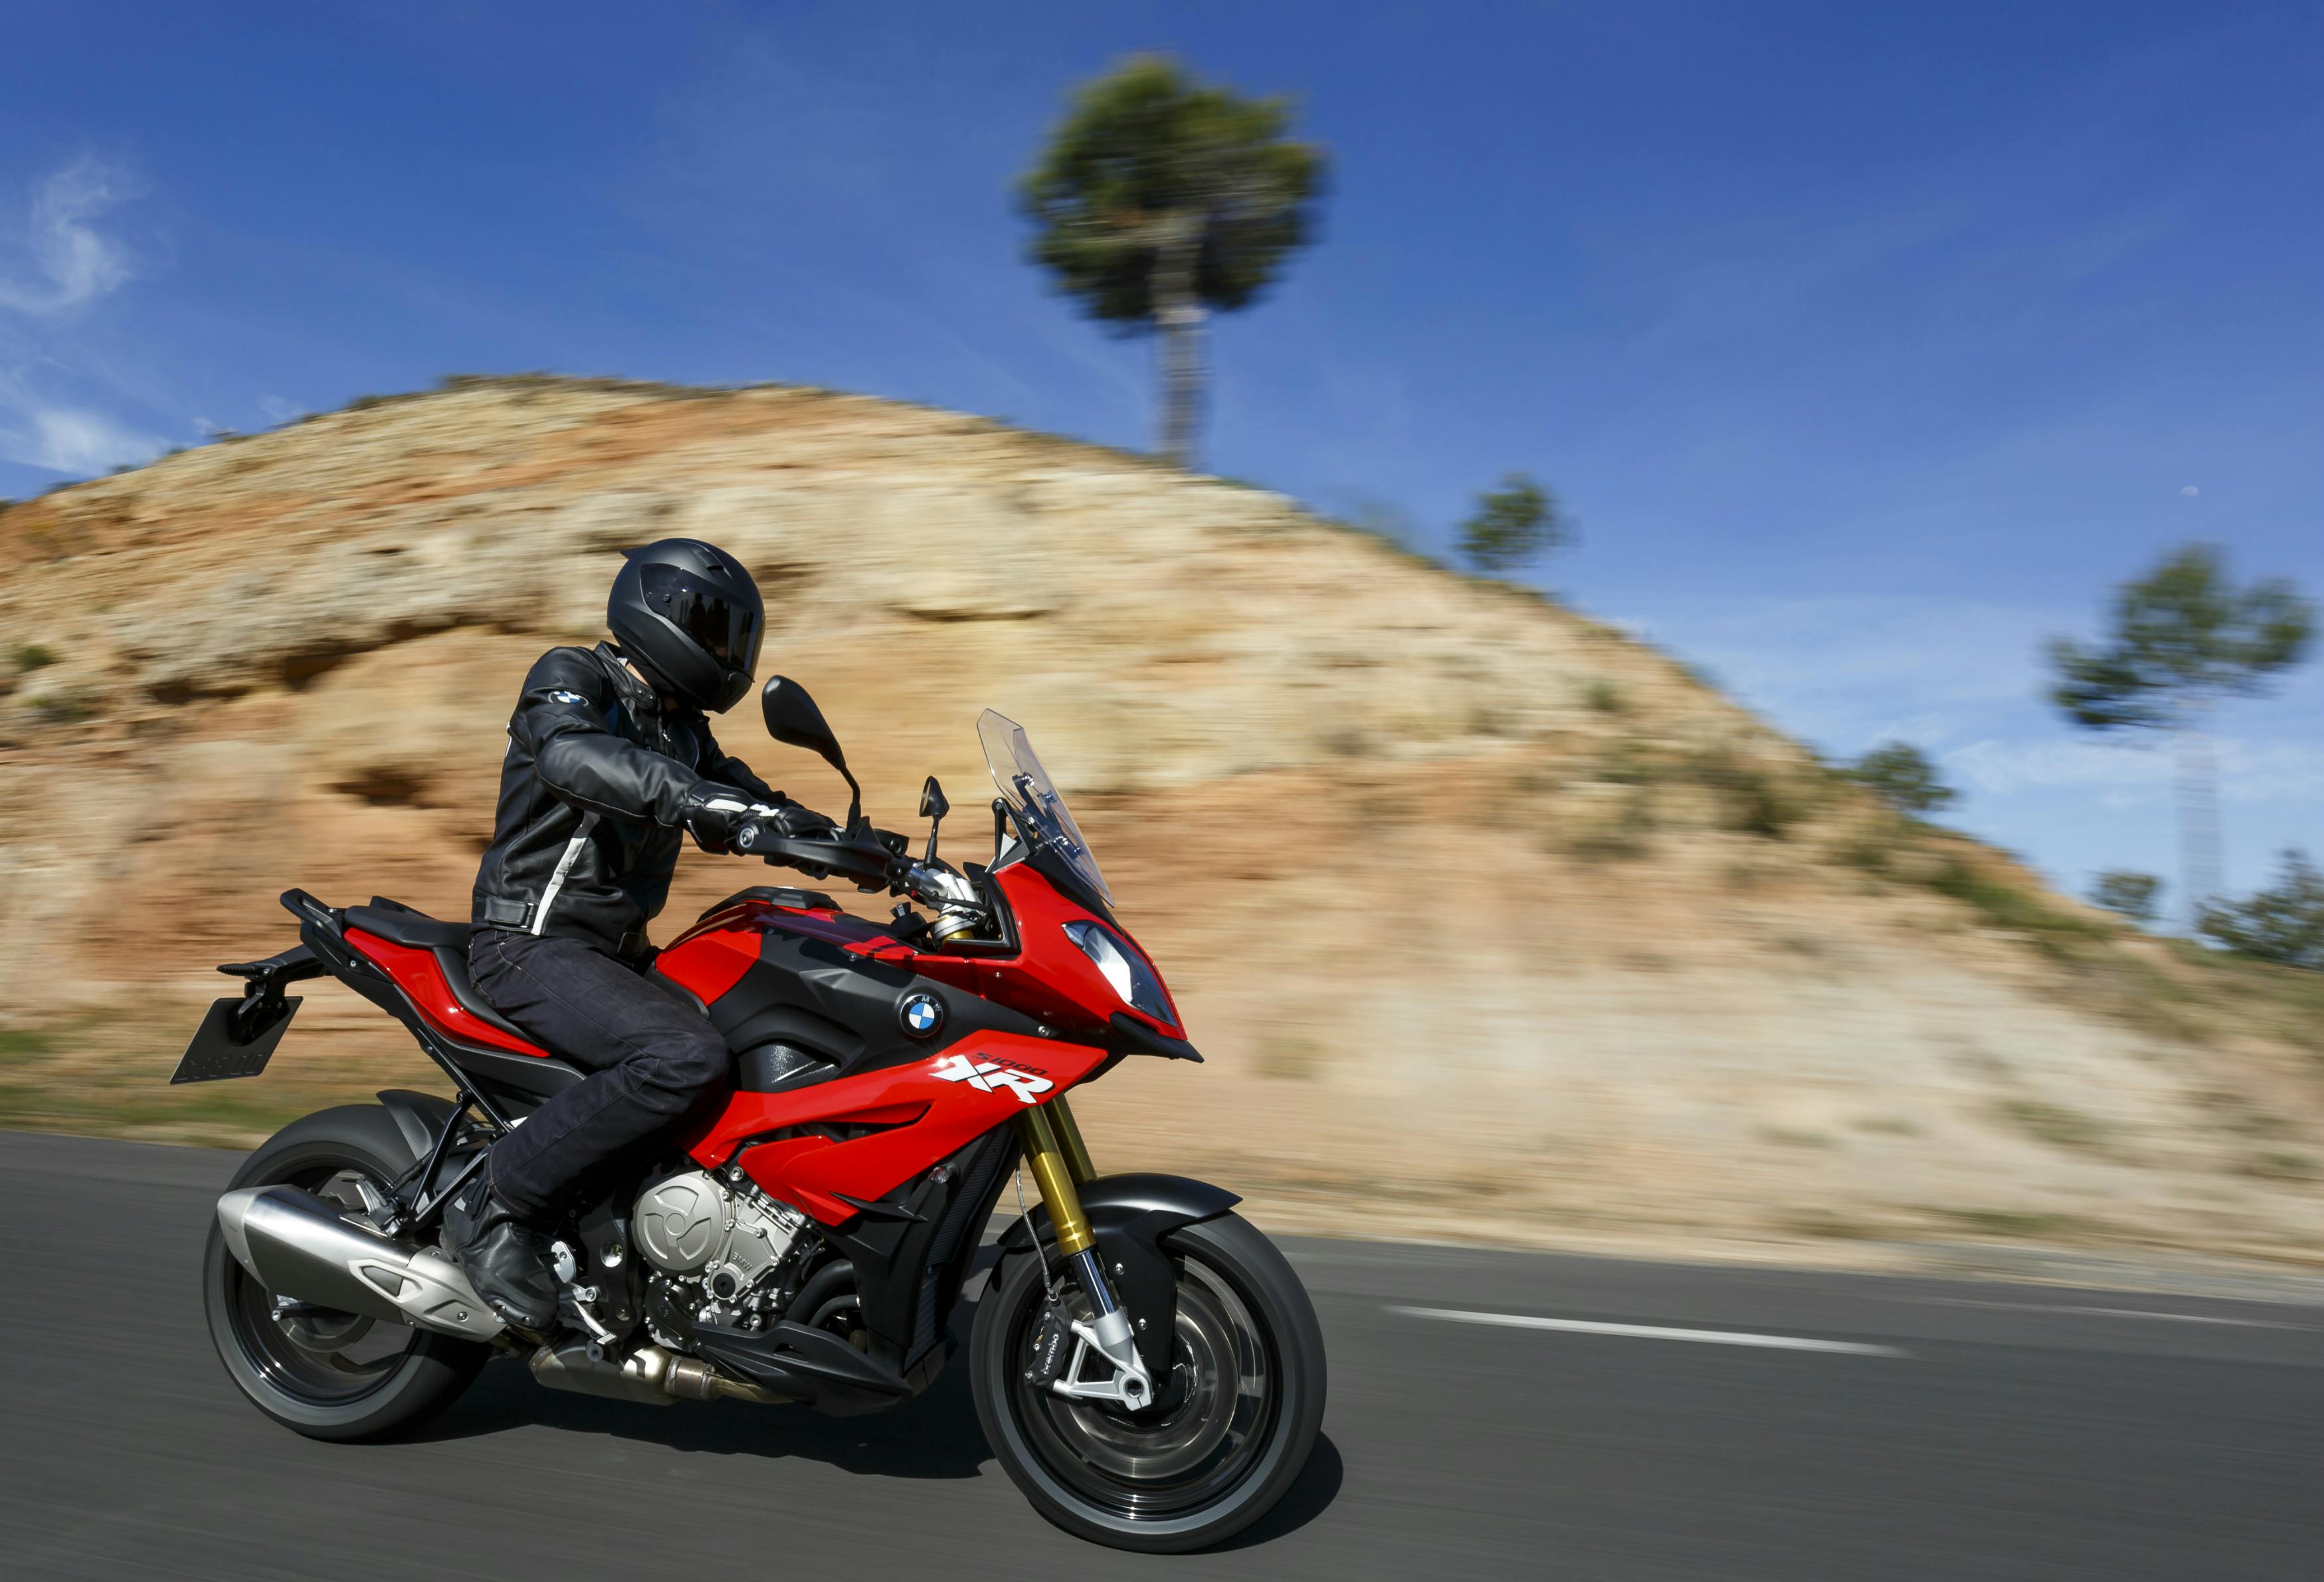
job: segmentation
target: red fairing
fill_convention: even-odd
[[[1108,1057],[1099,1048],[1000,1033],[978,1033],[913,1063],[825,1082],[789,1094],[734,1093],[722,1111],[687,1141],[687,1152],[706,1169],[720,1166],[744,1140],[790,1127],[813,1125],[873,1125],[890,1128],[844,1142],[814,1136],[774,1140],[744,1148],[740,1162],[755,1182],[778,1198],[798,1205],[824,1223],[836,1225],[858,1212],[835,1193],[875,1201],[1033,1104],[1063,1091],[1086,1076]]]
[[[760,958],[764,927],[772,924],[789,934],[826,940],[855,954],[910,961],[913,954],[877,924],[835,911],[785,907],[756,899],[740,902],[705,917],[655,957],[655,971],[693,993],[706,1007],[733,989]]]
[[[455,999],[433,954],[427,950],[397,944],[352,927],[345,932],[346,942],[384,970],[432,1025],[449,1035],[464,1042],[544,1059],[551,1058],[548,1051],[509,1035],[473,1016]]]
[[[1186,1036],[1166,984],[1162,992],[1171,1017],[1166,1021],[1127,1006],[1097,967],[1064,933],[1064,924],[1077,920],[1104,922],[1063,896],[1028,864],[1019,863],[999,869],[991,878],[1008,901],[1020,942],[1019,956],[993,964],[997,984],[986,993],[1031,1013],[1071,1024],[1083,1023],[1102,1027],[1115,1013],[1125,1013],[1176,1039]],[[1114,936],[1138,953],[1159,984],[1164,982],[1150,956],[1119,926],[1109,926]],[[1071,1014],[1059,1009],[1058,1001],[1072,1007]]]
[[[654,971],[689,991],[706,1007],[733,988],[759,959],[760,934],[734,926],[743,920],[738,909],[707,920],[654,957]]]

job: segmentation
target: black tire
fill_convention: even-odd
[[[376,1439],[412,1428],[440,1412],[466,1388],[493,1351],[489,1345],[366,1320],[281,1316],[272,1311],[274,1299],[230,1254],[213,1216],[203,1265],[205,1307],[211,1336],[228,1375],[263,1412],[297,1433],[326,1441]],[[347,1106],[322,1111],[293,1123],[256,1150],[234,1178],[232,1188],[291,1183],[335,1196],[359,1174],[383,1187],[418,1160],[392,1114],[379,1106]]]
[[[1259,1520],[1285,1495],[1307,1462],[1325,1409],[1326,1371],[1320,1328],[1305,1289],[1281,1254],[1250,1224],[1229,1213],[1170,1233],[1162,1243],[1180,1272],[1179,1363],[1188,1384],[1179,1407],[1134,1416],[1036,1392],[1024,1379],[1035,1327],[1046,1301],[1042,1262],[1032,1255],[1011,1255],[997,1272],[977,1307],[971,1343],[973,1389],[981,1423],[1004,1470],[1044,1518],[1074,1535],[1124,1550],[1182,1553],[1218,1543]],[[1232,1389],[1220,1387],[1225,1370],[1212,1364],[1232,1353]]]

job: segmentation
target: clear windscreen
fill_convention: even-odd
[[[1114,900],[1065,801],[1038,760],[1022,727],[989,708],[979,716],[977,730],[995,784],[1021,824],[1059,857],[1081,880],[1111,906]]]

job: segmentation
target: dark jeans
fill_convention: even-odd
[[[487,1001],[543,1047],[593,1074],[556,1095],[492,1147],[489,1166],[493,1190],[521,1214],[545,1219],[604,1166],[670,1127],[731,1073],[731,1050],[703,1013],[659,981],[577,941],[479,927],[472,936],[469,955],[472,980]]]

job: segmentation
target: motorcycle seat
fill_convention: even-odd
[[[467,951],[472,925],[444,922],[392,903],[346,908],[346,926],[401,945],[427,950],[431,953],[454,999],[475,1018],[529,1044],[533,1037],[511,1023],[488,1003],[475,989],[468,971]]]
[[[417,911],[391,903],[346,907],[345,914],[346,925],[394,943],[429,950],[455,950],[465,954],[472,930],[470,924],[441,921]]]
[[[465,939],[458,949],[438,948],[433,953],[451,994],[463,1008],[481,1021],[527,1043],[534,1042],[532,1035],[515,1026],[496,1011],[476,990],[469,975]]]

